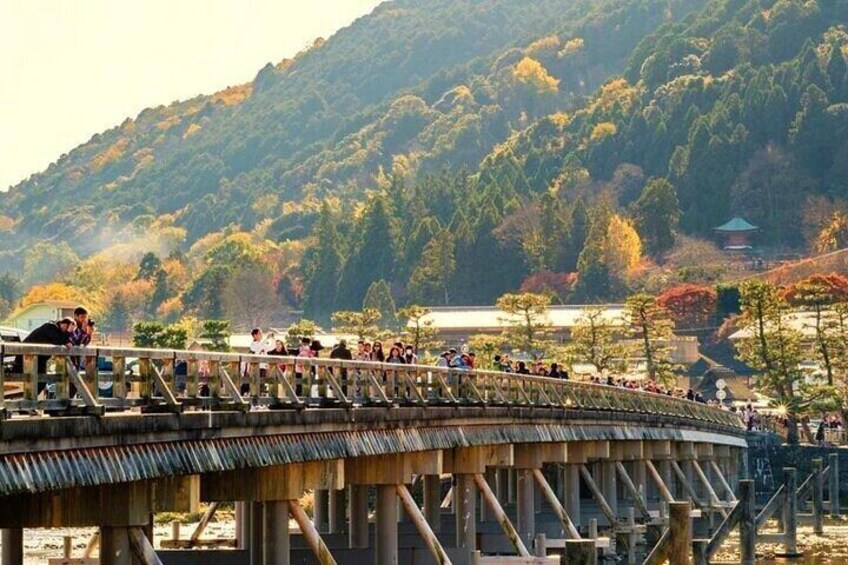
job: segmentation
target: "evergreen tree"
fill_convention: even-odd
[[[674,246],[674,234],[680,214],[675,188],[667,180],[658,178],[651,178],[645,186],[640,197],[634,205],[634,215],[637,231],[646,245],[650,254],[656,259]]]
[[[324,202],[321,207],[318,219],[313,230],[312,238],[314,242],[305,252],[303,260],[304,284],[304,294],[303,303],[304,311],[310,315],[318,317],[333,311],[336,303],[336,294],[342,262],[341,247],[341,238],[336,227],[336,222],[328,203]]]
[[[626,302],[633,332],[639,343],[639,350],[646,363],[647,373],[648,378],[669,385],[674,383],[674,367],[671,360],[671,353],[668,343],[672,335],[673,323],[669,314],[666,310],[658,305],[655,296],[643,293],[630,296]]]
[[[605,299],[609,296],[611,289],[611,274],[608,265],[605,260],[605,248],[610,219],[612,214],[610,208],[605,203],[601,202],[593,209],[591,217],[591,226],[578,260],[577,267],[578,277],[574,292],[580,299],[589,302],[597,302]]]
[[[577,270],[579,256],[585,245],[589,231],[590,223],[588,212],[585,202],[583,198],[578,198],[572,207],[569,225],[570,225],[567,247],[564,258],[563,271],[570,272]]]
[[[339,282],[338,303],[344,305],[359,305],[372,282],[379,279],[392,280],[396,253],[395,233],[391,221],[390,208],[383,198],[373,197],[369,201],[357,228],[358,236],[351,252],[344,266],[342,276]]]
[[[497,299],[496,306],[507,315],[500,320],[506,326],[503,331],[505,343],[527,353],[535,353],[551,346],[550,339],[551,329],[549,317],[549,310],[551,298],[547,294],[528,293],[514,294],[508,293]]]
[[[456,270],[456,246],[452,235],[449,230],[443,229],[427,244],[422,254],[420,263],[413,272],[409,282],[411,296],[417,300],[431,303],[444,301],[445,306],[450,303],[449,287],[453,276]]]
[[[437,349],[443,346],[443,342],[437,339],[439,331],[433,324],[432,319],[426,319],[430,312],[427,308],[413,304],[398,311],[397,316],[403,323],[403,330],[401,335],[405,343],[411,344],[417,354]]]
[[[160,347],[160,340],[165,328],[160,322],[151,321],[133,323],[132,330],[132,342],[134,347],[145,348],[155,348]]]
[[[340,324],[332,329],[339,333],[350,334],[355,335],[358,340],[372,340],[380,337],[382,333],[378,325],[381,318],[381,313],[377,310],[368,308],[361,311],[340,311],[332,313],[332,320],[338,324]]]
[[[205,320],[202,325],[203,329],[200,337],[211,340],[209,348],[211,351],[222,352],[230,352],[229,339],[231,335],[230,322],[227,320]]]
[[[807,407],[801,392],[804,380],[799,367],[802,360],[801,343],[802,335],[788,326],[785,314],[785,304],[776,285],[754,279],[743,283],[740,288],[741,314],[740,323],[749,335],[739,341],[737,348],[739,359],[759,371],[756,382],[758,388],[772,397],[780,409],[786,412],[788,436],[787,441],[791,444],[798,444],[797,420]]]
[[[152,252],[148,252],[143,255],[140,261],[138,271],[136,276],[136,280],[152,280],[156,278],[160,271],[162,271],[162,262],[156,254]]]
[[[580,363],[586,362],[592,364],[598,372],[623,368],[626,361],[627,348],[615,338],[613,320],[609,319],[603,309],[598,307],[589,307],[582,313],[571,333],[571,343],[568,349],[569,354],[575,362]]]
[[[827,67],[827,74],[832,90],[831,100],[845,101],[848,96],[846,92],[846,80],[848,80],[848,68],[840,45],[834,43],[831,47]]]
[[[381,279],[372,283],[367,290],[362,306],[363,310],[370,309],[377,310],[381,315],[381,320],[384,326],[393,327],[396,321],[396,306],[388,283],[385,280]]]

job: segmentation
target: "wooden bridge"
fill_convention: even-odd
[[[70,349],[7,343],[0,348],[0,360],[20,355],[24,372],[13,375],[0,368],[0,385],[17,385],[21,396],[0,399],[0,516],[2,565],[21,564],[25,528],[99,526],[100,563],[235,564],[342,563],[546,563],[545,551],[573,551],[575,555],[620,554],[633,564],[667,531],[669,504],[689,500],[704,528],[716,527],[736,504],[737,479],[744,474],[745,431],[735,414],[685,400],[632,390],[525,375],[419,366],[199,352],[133,349]],[[154,511],[196,511],[199,501],[237,504],[236,550],[197,549],[199,537],[165,544],[178,549],[153,551],[149,525]],[[311,518],[298,501],[309,490],[315,497]],[[39,374],[39,356],[50,357],[49,373]],[[288,531],[291,518],[299,530]]]

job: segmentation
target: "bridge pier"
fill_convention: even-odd
[[[127,527],[114,527],[104,526],[100,528],[100,561],[101,565],[133,565],[134,561],[131,551],[129,537],[129,533]]]
[[[424,476],[423,492],[424,492],[424,515],[427,522],[433,532],[438,533],[441,529],[441,476],[434,474],[429,474]]]
[[[265,509],[263,540],[263,565],[290,565],[290,537],[289,526],[290,514],[288,501],[268,501],[264,505]]]
[[[348,529],[349,539],[348,547],[352,549],[357,548],[367,548],[369,544],[368,515],[368,487],[364,485],[351,484],[349,487],[350,520]]]
[[[579,528],[582,524],[581,517],[580,477],[579,465],[574,463],[569,462],[564,465],[565,483],[565,509],[574,524]]]
[[[23,565],[23,528],[7,528],[0,531],[0,543],[2,543],[2,551],[0,554],[0,565]]]
[[[376,511],[375,559],[376,565],[397,565],[398,561],[398,510],[396,496],[396,485],[382,484],[377,486]]]

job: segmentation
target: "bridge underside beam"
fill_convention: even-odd
[[[150,481],[137,481],[124,484],[68,489],[52,493],[6,496],[0,506],[0,528],[42,528],[100,526],[113,527],[148,526],[151,511],[196,512],[199,505],[199,477],[191,475]]]
[[[200,492],[201,499],[205,501],[271,501],[299,499],[306,490],[321,489],[339,489],[344,487],[344,475],[345,463],[341,460],[327,460],[265,467],[207,474],[202,476]]]

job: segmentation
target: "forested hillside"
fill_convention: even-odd
[[[720,278],[718,252],[704,237],[734,214],[762,226],[761,244],[789,249],[830,250],[848,244],[848,131],[848,83],[846,79],[848,0],[542,0],[533,2],[452,0],[399,1],[382,4],[373,13],[295,57],[263,68],[252,83],[145,112],[81,146],[0,197],[0,244],[8,263],[24,269],[18,286],[0,295],[11,308],[26,288],[61,278],[53,293],[84,297],[113,315],[115,328],[147,316],[173,320],[191,313],[257,322],[264,311],[288,305],[322,319],[336,309],[388,303],[490,303],[503,292],[520,288],[552,292],[560,301],[616,299],[640,287],[657,290],[677,281],[705,282]],[[128,263],[103,274],[115,256]]]

